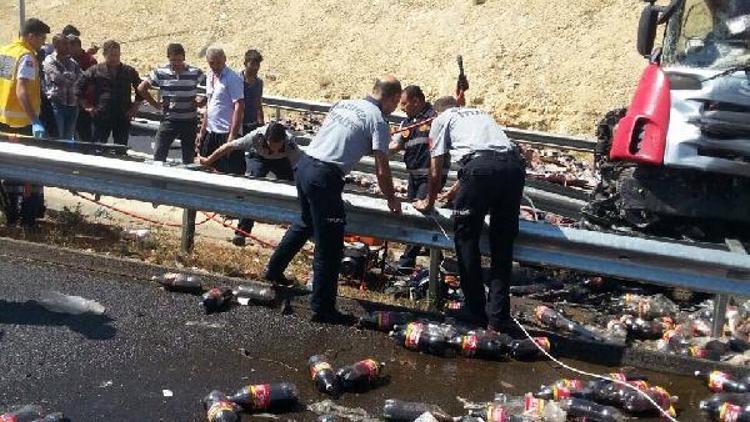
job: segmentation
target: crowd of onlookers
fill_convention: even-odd
[[[227,66],[225,52],[219,47],[209,47],[206,53],[208,72],[185,62],[186,53],[182,44],[172,43],[166,47],[167,63],[154,68],[143,81],[137,70],[121,61],[121,44],[113,40],[105,41],[101,47],[93,46],[84,51],[80,31],[72,25],[67,25],[38,51],[39,73],[42,87],[40,119],[48,137],[88,142],[107,143],[111,137],[116,144],[128,145],[130,122],[145,100],[164,115],[157,137],[154,159],[164,161],[174,140],[179,139],[182,145],[182,158],[185,163],[193,162],[196,152],[208,157],[215,147],[263,125],[265,121],[261,104],[263,82],[258,73],[263,57],[256,49],[250,49],[245,53],[244,68],[238,73]],[[242,173],[241,165],[242,160],[230,159],[217,163],[220,170]],[[201,121],[198,115],[198,106],[207,105],[207,118]],[[205,105],[207,95],[199,95],[198,88],[205,85],[209,100]],[[103,60],[99,63],[95,56],[100,50]],[[150,93],[155,89],[159,90],[158,100]]]

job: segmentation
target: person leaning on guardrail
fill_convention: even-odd
[[[23,25],[20,39],[0,48],[0,132],[31,136],[42,138],[46,136],[46,132],[39,118],[41,110],[41,95],[40,64],[37,58],[37,53],[44,43],[51,28],[37,18],[30,18]],[[15,225],[20,217],[24,227],[36,227],[36,218],[43,213],[43,187],[18,181],[3,180],[3,186],[6,196],[4,201],[6,222],[10,226]]]
[[[265,177],[271,172],[279,180],[294,181],[293,167],[299,159],[300,153],[300,148],[293,139],[293,136],[282,123],[273,121],[268,124],[256,129],[242,137],[221,146],[208,157],[197,157],[196,163],[206,166],[211,166],[219,159],[234,151],[239,150],[245,152],[246,170],[245,176],[250,177]],[[232,242],[237,246],[245,246],[245,233],[251,233],[255,222],[251,219],[242,217],[238,227],[240,231],[236,231]]]
[[[401,203],[395,196],[388,158],[388,147],[390,140],[390,131],[385,116],[393,112],[399,103],[401,92],[401,84],[395,77],[388,75],[376,81],[372,95],[362,100],[346,100],[338,102],[331,108],[318,132],[298,162],[295,171],[296,184],[301,210],[301,219],[289,228],[269,261],[264,278],[280,284],[286,281],[283,274],[288,265],[311,236],[315,243],[313,270],[313,291],[311,296],[312,320],[316,322],[337,323],[348,323],[352,318],[339,312],[335,306],[340,268],[343,255],[343,242],[346,219],[343,199],[344,177],[365,154],[375,155],[376,172],[380,188],[387,200],[389,209],[394,213],[401,213]]]
[[[138,91],[153,107],[162,112],[163,116],[156,137],[156,146],[154,156],[154,161],[166,161],[170,147],[174,140],[180,138],[183,164],[189,164],[193,162],[195,157],[195,140],[198,129],[198,119],[196,98],[198,85],[205,83],[205,77],[202,71],[198,68],[185,63],[185,51],[183,45],[176,43],[172,43],[167,46],[167,53],[168,63],[158,67],[151,72],[150,76],[139,85]],[[160,88],[161,103],[157,102],[149,92],[150,88]]]
[[[456,97],[444,97],[437,100],[434,106],[438,116],[433,122],[430,132],[430,142],[431,160],[428,195],[426,199],[418,201],[414,207],[421,211],[426,211],[432,208],[440,191],[444,159],[452,159],[460,165],[458,180],[440,200],[452,200],[456,251],[461,285],[465,298],[465,309],[456,315],[459,319],[497,331],[516,332],[510,316],[509,289],[513,255],[513,244],[519,229],[518,215],[525,178],[525,169],[523,160],[517,149],[490,115],[480,110],[472,108],[459,108],[459,104],[463,105],[463,92],[459,89]],[[490,213],[489,239],[491,258],[491,280],[489,302],[487,308],[479,244],[484,225],[485,216]]]
[[[226,56],[224,50],[218,47],[209,47],[206,52],[206,59],[210,68],[206,78],[206,93],[207,101],[206,110],[196,142],[196,153],[205,157],[209,156],[222,145],[233,140],[237,137],[243,120],[244,104],[243,82],[239,75],[226,65]],[[244,160],[240,152],[221,159],[217,162],[215,167],[219,172],[238,174],[244,174]]]

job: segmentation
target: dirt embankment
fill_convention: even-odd
[[[635,36],[641,4],[632,0],[489,0],[478,6],[471,0],[206,0],[198,2],[179,0],[146,1],[98,0],[27,0],[27,16],[39,16],[57,30],[71,22],[84,32],[84,44],[113,38],[123,42],[123,58],[143,72],[164,61],[165,44],[176,40],[186,45],[191,62],[206,67],[197,54],[210,43],[220,43],[227,51],[231,65],[239,68],[243,52],[252,46],[261,50],[265,58],[261,71],[268,94],[332,101],[342,98],[360,96],[368,92],[375,76],[392,71],[407,84],[420,84],[431,98],[450,92],[455,83],[455,56],[463,53],[472,88],[469,97],[473,104],[490,111],[504,124],[563,133],[592,134],[594,122],[610,109],[627,103],[644,63],[635,51]],[[18,27],[14,1],[0,4],[0,38],[8,40]]]

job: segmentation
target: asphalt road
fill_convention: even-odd
[[[305,363],[310,354],[327,353],[337,366],[371,357],[386,363],[387,384],[368,393],[344,395],[337,403],[362,409],[379,416],[385,398],[435,402],[453,414],[462,414],[456,395],[475,401],[490,401],[497,391],[520,395],[568,374],[549,363],[493,362],[427,356],[402,349],[384,334],[344,327],[308,323],[309,310],[304,297],[294,298],[294,315],[282,316],[278,309],[259,307],[238,307],[224,313],[206,316],[194,296],[163,292],[147,280],[163,270],[152,266],[14,242],[0,240],[0,411],[33,402],[65,413],[75,421],[197,421],[206,420],[198,401],[213,388],[231,392],[247,384],[287,381],[297,384],[303,405],[325,399],[312,386]],[[68,316],[47,311],[34,301],[46,289],[96,300],[108,309],[103,317]],[[696,380],[647,372],[653,382],[663,385],[681,397],[682,420],[697,420],[696,403],[708,393]],[[314,420],[316,416],[302,408],[282,416],[282,420]],[[339,300],[340,306],[357,313],[370,304]],[[576,366],[601,373],[613,369],[575,362]],[[174,397],[164,397],[164,389],[173,391]]]

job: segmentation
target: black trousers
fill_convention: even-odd
[[[273,173],[278,180],[286,180],[290,181],[294,180],[294,173],[291,164],[287,158],[275,159],[266,159],[262,157],[249,154],[246,158],[246,176],[253,177],[266,177],[269,173]],[[239,222],[238,228],[246,233],[250,233],[254,226],[254,220],[247,218],[241,218]],[[234,235],[245,237],[242,233],[236,231]]]
[[[197,133],[197,119],[180,121],[172,121],[168,120],[162,121],[156,136],[156,145],[154,157],[154,161],[166,161],[171,146],[175,139],[179,139],[181,142],[182,159],[184,164],[192,164],[195,158],[195,140]]]
[[[36,225],[36,219],[44,215],[44,205],[43,186],[30,184],[17,180],[7,180],[2,180],[2,189],[0,189],[3,196],[0,201],[2,204],[8,226],[14,226],[20,219],[22,224],[27,227]],[[32,130],[31,126],[20,128],[12,128],[6,125],[0,123],[0,132],[14,133],[22,135],[32,136]]]
[[[77,140],[84,142],[92,142],[93,137],[92,128],[92,119],[90,114],[81,107],[80,106],[76,128],[77,136]]]
[[[503,155],[504,159],[499,156],[485,156],[476,158],[465,164],[459,173],[460,187],[454,202],[454,217],[455,243],[461,286],[465,296],[466,309],[478,323],[488,323],[496,326],[508,321],[510,317],[510,307],[509,292],[513,255],[513,244],[518,232],[518,214],[525,178],[525,167],[518,153],[512,152]],[[491,282],[488,304],[482,274],[479,244],[487,213],[490,215],[489,238],[491,257]]]
[[[92,141],[99,143],[107,143],[111,134],[115,144],[128,146],[129,133],[131,122],[124,114],[110,114],[105,112],[102,112],[92,117],[93,129],[93,136]]]
[[[223,157],[216,161],[214,168],[218,171],[224,173],[240,175],[245,175],[244,151],[232,151],[229,155]],[[200,155],[204,157],[208,157],[217,149],[222,145],[226,143],[229,135],[228,133],[223,133],[207,132],[200,143]]]
[[[343,173],[336,165],[319,161],[303,154],[296,167],[295,172],[296,183],[301,210],[300,220],[289,228],[269,261],[265,276],[270,279],[278,278],[309,238],[313,237],[315,244],[313,267],[313,290],[311,298],[311,307],[314,313],[328,313],[335,310],[338,280],[343,252],[343,241],[345,225],[345,213],[342,195],[344,186]]]
[[[407,200],[411,202],[418,199],[426,199],[428,192],[428,176],[416,176],[410,174],[408,179],[407,196]],[[408,268],[412,267],[416,264],[416,260],[423,248],[417,245],[406,245],[404,252],[399,259],[398,266]],[[441,182],[441,188],[446,185],[447,178],[445,175]]]

